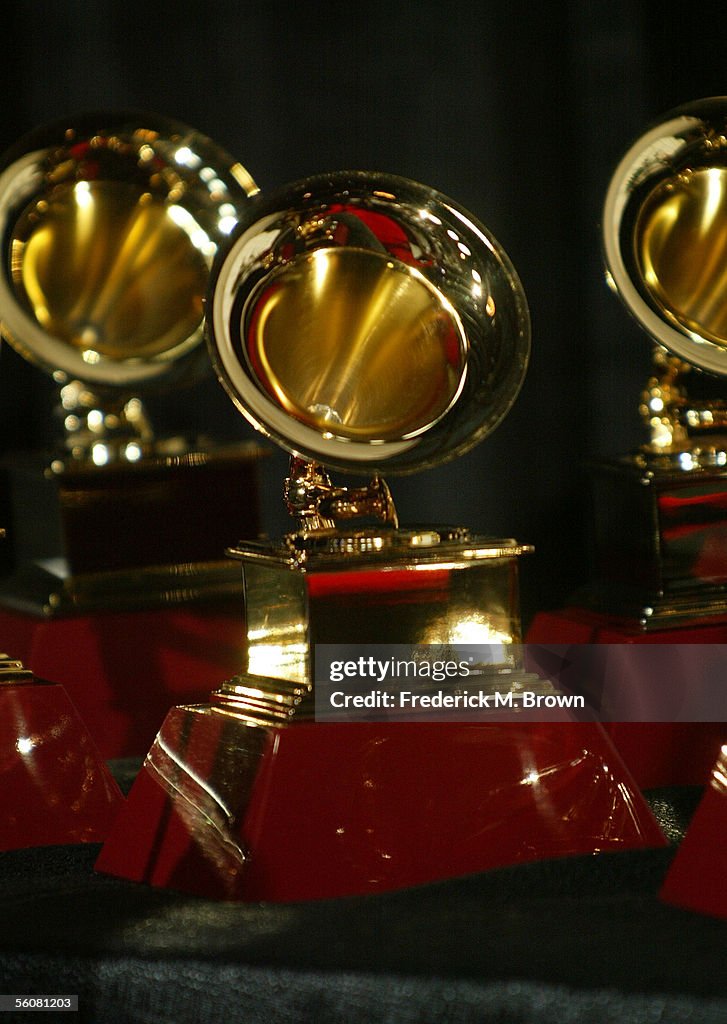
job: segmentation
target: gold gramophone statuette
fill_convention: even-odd
[[[721,390],[727,371],[727,290],[725,286],[725,233],[727,226],[727,98],[719,97],[694,102],[667,113],[631,146],[613,174],[603,209],[603,240],[609,283],[654,344],[654,370],[641,395],[640,410],[649,438],[641,449],[624,458],[602,463],[596,472],[597,555],[600,578],[593,597],[598,607],[637,621],[645,628],[661,628],[724,615],[727,592],[727,406]]]
[[[424,186],[397,177],[359,172],[344,172],[308,179],[254,202],[213,271],[207,321],[211,353],[221,381],[239,410],[254,426],[292,454],[284,495],[296,527],[278,542],[242,542],[230,552],[243,568],[248,644],[246,669],[224,687],[219,699],[249,719],[275,722],[311,708],[314,646],[327,643],[500,644],[504,670],[518,669],[516,647],[521,639],[517,589],[518,557],[528,549],[512,540],[477,537],[460,527],[403,528],[383,476],[425,470],[462,454],[493,430],[513,404],[526,370],[530,340],[529,316],[523,289],[505,253],[488,232],[455,203]],[[359,486],[339,486],[328,471],[350,472],[371,480]]]
[[[295,522],[279,541],[240,542],[231,552],[244,574],[247,648],[242,670],[202,703],[171,708],[95,866],[98,871],[217,899],[295,901],[398,889],[511,862],[524,850],[583,852],[603,848],[603,825],[581,831],[580,799],[607,808],[609,842],[627,786],[612,787],[611,748],[602,761],[600,728],[567,717],[536,724],[520,714],[527,689],[555,701],[552,682],[524,671],[517,589],[519,556],[529,549],[512,540],[474,536],[465,527],[401,526],[384,475],[424,470],[462,453],[493,430],[514,402],[525,372],[529,351],[529,317],[521,285],[500,245],[466,211],[424,185],[387,175],[345,172],[308,179],[255,201],[214,266],[207,308],[209,343],[219,376],[241,413],[292,455],[284,497]],[[342,678],[321,668],[321,649],[404,649],[416,671],[417,709],[388,721],[386,692],[356,721],[324,711],[326,684]],[[505,693],[513,710],[503,724],[489,706],[462,722],[427,721],[431,684],[444,696],[462,695],[457,680],[420,671],[464,647],[472,653],[467,676],[484,696]],[[563,767],[578,774],[578,797],[563,782]],[[365,482],[342,486],[338,473],[355,474]]]
[[[213,141],[187,125],[154,114],[108,111],[75,117],[40,128],[17,143],[0,161],[0,215],[5,253],[0,278],[0,333],[24,357],[51,376],[57,387],[62,439],[55,449],[41,455],[16,453],[6,460],[12,487],[13,519],[8,532],[17,570],[7,588],[8,599],[49,612],[116,603],[164,600],[219,584],[229,520],[237,506],[247,536],[256,533],[253,452],[222,449],[194,438],[158,436],[144,403],[152,393],[189,386],[211,371],[204,343],[204,300],[214,255],[258,189],[245,169]],[[28,508],[45,510],[43,529],[29,528]],[[199,496],[212,491],[217,498],[202,508]]]

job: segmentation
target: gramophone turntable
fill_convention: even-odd
[[[161,716],[179,694],[173,680],[191,666],[204,671],[204,658],[174,660],[172,649],[183,650],[183,636],[222,632],[233,648],[238,615],[217,615],[237,589],[237,577],[223,554],[231,521],[244,537],[258,531],[257,445],[220,445],[201,437],[162,434],[153,425],[148,406],[161,393],[190,388],[211,371],[204,343],[204,298],[213,257],[257,189],[248,172],[216,143],[185,124],[155,114],[107,111],[80,115],[37,129],[18,142],[0,161],[0,219],[3,259],[0,271],[0,332],[21,355],[52,378],[58,390],[59,441],[42,451],[7,452],[3,464],[11,506],[7,534],[13,568],[2,584],[2,626],[14,649],[36,674],[63,682],[70,690],[107,757],[144,751],[160,718],[138,733],[134,716],[155,689],[154,672],[165,676],[151,714]],[[135,649],[134,660],[148,663],[143,696],[115,692],[118,675],[132,675],[128,654]],[[211,666],[210,684],[226,662]]]
[[[96,866],[104,872],[220,898],[293,900],[391,889],[532,857],[663,841],[644,804],[623,778],[600,726],[589,722],[331,722],[314,720],[316,650],[327,644],[409,644],[437,650],[462,642],[498,651],[498,676],[515,689],[523,677],[517,583],[519,558],[529,549],[513,540],[474,536],[462,527],[401,527],[383,474],[416,472],[462,454],[494,429],[515,400],[526,369],[530,340],[529,315],[522,287],[502,247],[468,212],[430,188],[392,175],[341,171],[305,180],[255,201],[214,268],[206,315],[211,351],[221,381],[242,414],[292,455],[284,496],[297,527],[279,541],[240,542],[229,553],[243,568],[248,644],[243,668],[205,703],[170,711]],[[345,487],[333,482],[329,470],[368,476],[363,484]]]

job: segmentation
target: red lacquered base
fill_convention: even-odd
[[[243,662],[244,626],[241,598],[218,605],[186,605],[145,611],[99,612],[46,620],[5,609],[0,610],[0,645],[12,650],[37,677],[55,680],[66,688],[104,759],[145,755],[169,709],[176,704],[204,700],[222,681],[240,671]]]
[[[675,785],[705,785],[720,748],[727,735],[727,725],[713,722],[615,721],[603,725],[641,789]],[[528,631],[526,639],[527,644],[559,645],[568,644],[727,644],[727,621],[713,621],[691,626],[645,632],[611,617],[580,608],[575,607],[553,612],[538,613]]]
[[[710,782],[668,872],[660,894],[664,901],[707,914],[727,918],[727,787],[727,745],[722,748],[720,756],[713,770]]]
[[[109,773],[76,710],[62,686],[31,680],[22,684],[0,682],[0,768],[1,776],[0,851],[26,847],[103,841],[123,803],[121,793]]]
[[[279,728],[256,726],[207,706],[171,710],[95,866],[101,872],[212,898],[249,901],[297,901],[388,891],[542,858],[664,845],[664,839],[648,808],[600,725],[591,723],[456,724],[396,723],[308,723]]]

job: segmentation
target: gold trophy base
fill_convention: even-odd
[[[727,614],[727,466],[698,464],[692,454],[685,452],[680,456],[659,457],[640,454],[622,459],[598,462],[594,468],[596,582],[576,602],[648,631],[696,625]]]
[[[507,660],[521,640],[518,589],[518,558],[533,549],[511,540],[478,537],[461,528],[371,529],[345,533],[332,530],[289,535],[279,542],[241,543],[228,552],[243,565],[248,646],[246,672],[252,676],[311,685],[314,648],[319,644],[501,644]]]
[[[239,570],[223,554],[233,537],[255,537],[259,526],[258,466],[262,451],[256,445],[244,444],[142,458],[137,462],[115,462],[99,466],[83,462],[46,462],[33,457],[8,459],[4,470],[11,507],[7,556],[13,568],[0,586],[0,604],[31,615],[60,616],[97,611],[146,608],[229,597],[239,593]]]

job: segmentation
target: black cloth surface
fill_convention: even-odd
[[[674,908],[658,901],[657,893],[674,848],[571,858],[519,866],[391,894],[293,905],[215,903],[94,874],[97,846],[19,850],[0,855],[0,992],[79,994],[80,1013],[57,1018],[115,1024],[206,1024],[213,1021],[288,1024],[301,1021],[424,1024],[503,1022],[510,1024],[612,1024],[723,1024],[727,1019],[727,973],[724,968],[727,922]],[[37,1018],[4,1014],[2,1020]]]

